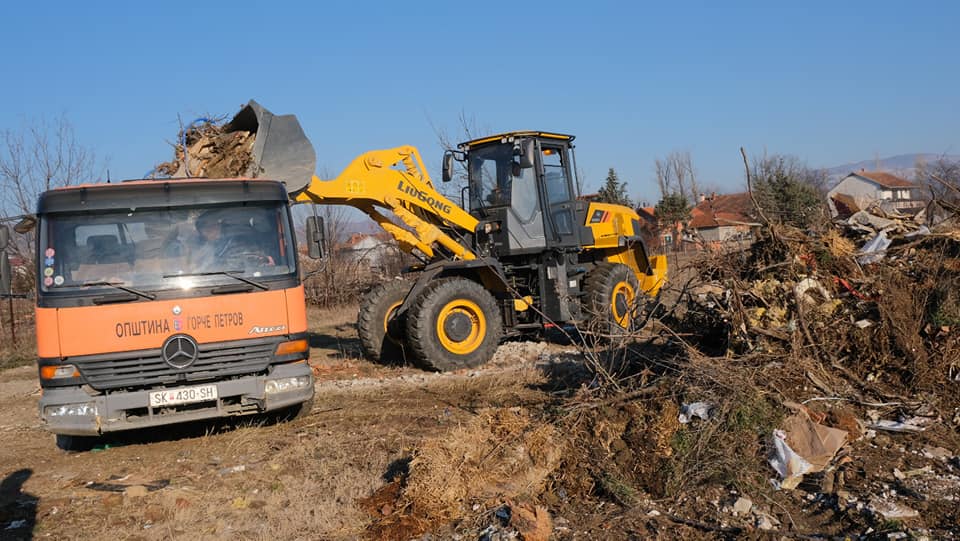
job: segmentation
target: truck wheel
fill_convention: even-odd
[[[289,421],[293,421],[302,419],[308,416],[312,411],[315,399],[312,396],[310,399],[300,404],[290,407],[283,420]]]
[[[584,287],[587,294],[587,308],[591,317],[590,331],[607,336],[623,336],[631,331],[637,316],[637,304],[642,292],[639,287],[639,283],[633,271],[626,265],[603,262],[586,274]]]
[[[95,436],[79,436],[56,434],[55,436],[56,446],[61,449],[66,451],[81,452],[89,451],[98,443],[99,438]]]
[[[438,280],[427,286],[410,308],[406,323],[407,336],[415,361],[423,368],[439,371],[447,371],[478,366],[490,360],[498,347],[502,332],[502,319],[496,300],[482,285],[464,278],[450,278]]]
[[[374,362],[402,364],[406,362],[403,337],[403,325],[393,317],[395,310],[399,308],[411,287],[408,281],[397,280],[384,283],[375,287],[361,300],[357,325],[361,348],[366,358]]]

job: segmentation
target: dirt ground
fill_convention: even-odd
[[[544,374],[537,365],[540,352],[559,346],[505,344],[492,363],[480,370],[450,374],[430,374],[411,368],[378,366],[359,359],[354,327],[355,308],[332,312],[312,311],[310,320],[327,322],[314,330],[312,360],[318,378],[314,408],[307,418],[287,423],[258,419],[239,424],[199,423],[151,432],[140,431],[107,438],[90,453],[69,453],[56,449],[52,436],[40,426],[36,412],[39,395],[35,366],[23,366],[0,372],[0,479],[0,539],[30,538],[31,524],[35,538],[66,539],[349,539],[364,537],[370,518],[356,503],[382,486],[392,471],[403,466],[417,442],[456,427],[485,407],[505,407],[548,400],[550,394],[538,388]]]
[[[0,539],[482,539],[486,541],[513,539],[824,539],[955,538],[960,490],[957,434],[948,420],[921,434],[879,433],[846,446],[839,466],[828,474],[809,476],[797,491],[774,491],[768,480],[776,476],[765,462],[766,425],[778,421],[748,409],[729,413],[737,423],[724,427],[747,435],[726,452],[736,464],[749,459],[750,479],[700,478],[688,486],[670,486],[678,475],[665,469],[693,436],[716,425],[697,421],[685,427],[677,423],[677,408],[684,398],[656,382],[657,374],[650,372],[652,392],[590,401],[570,400],[593,385],[579,353],[570,346],[528,342],[505,342],[492,362],[477,370],[437,375],[408,367],[384,367],[361,360],[354,327],[355,307],[332,311],[313,310],[312,363],[317,374],[316,401],[308,417],[289,422],[258,418],[239,423],[198,423],[151,432],[136,432],[107,438],[91,452],[69,453],[57,449],[37,418],[38,385],[33,365],[0,371]],[[505,455],[533,456],[525,475],[546,463],[547,467],[518,490],[502,483],[493,496],[467,486],[466,513],[440,520],[418,515],[399,495],[416,489],[439,498],[459,481],[485,483],[462,474],[471,468],[502,467]],[[879,502],[906,502],[919,516],[887,519],[876,513]],[[703,453],[704,461],[689,467],[716,468],[717,454]],[[433,475],[418,479],[403,480],[414,467]],[[439,456],[454,464],[453,471],[436,468]],[[519,528],[524,511],[533,527]],[[471,445],[482,455],[471,464]]]

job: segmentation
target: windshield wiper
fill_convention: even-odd
[[[80,284],[80,287],[97,286],[109,286],[122,291],[150,300],[156,300],[156,295],[125,286],[124,286],[122,282],[96,281],[92,281],[90,282],[85,282]]]
[[[239,270],[233,270],[229,271],[216,271],[192,273],[163,275],[163,278],[188,277],[224,275],[258,288],[262,290],[269,290],[269,286],[257,281],[252,280],[239,275],[239,274],[245,271]]]

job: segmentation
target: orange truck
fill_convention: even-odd
[[[36,216],[37,294],[36,320],[41,397],[39,415],[62,449],[89,447],[97,434],[197,420],[285,410],[293,414],[309,410],[315,383],[308,363],[309,347],[303,285],[301,281],[288,184],[259,178],[203,179],[185,178],[82,185],[46,191],[39,197]],[[283,117],[270,118],[274,143],[281,144]],[[247,121],[262,122],[267,112],[255,107]],[[258,155],[271,140],[267,133],[259,133]]]

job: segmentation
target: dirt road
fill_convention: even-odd
[[[32,528],[34,537],[56,539],[348,539],[360,536],[371,519],[356,502],[382,486],[392,471],[403,467],[412,447],[423,438],[450,430],[486,406],[505,406],[549,400],[549,394],[537,387],[545,378],[536,365],[544,346],[536,344],[505,344],[493,363],[480,370],[453,374],[430,374],[413,369],[376,366],[353,357],[355,345],[347,317],[335,319],[314,340],[313,360],[318,378],[315,406],[307,418],[289,423],[270,423],[262,419],[242,424],[200,423],[150,432],[141,431],[108,438],[93,452],[68,453],[55,448],[53,436],[40,426],[37,414],[39,391],[34,366],[25,366],[0,372],[0,479],[0,538],[28,539]]]

